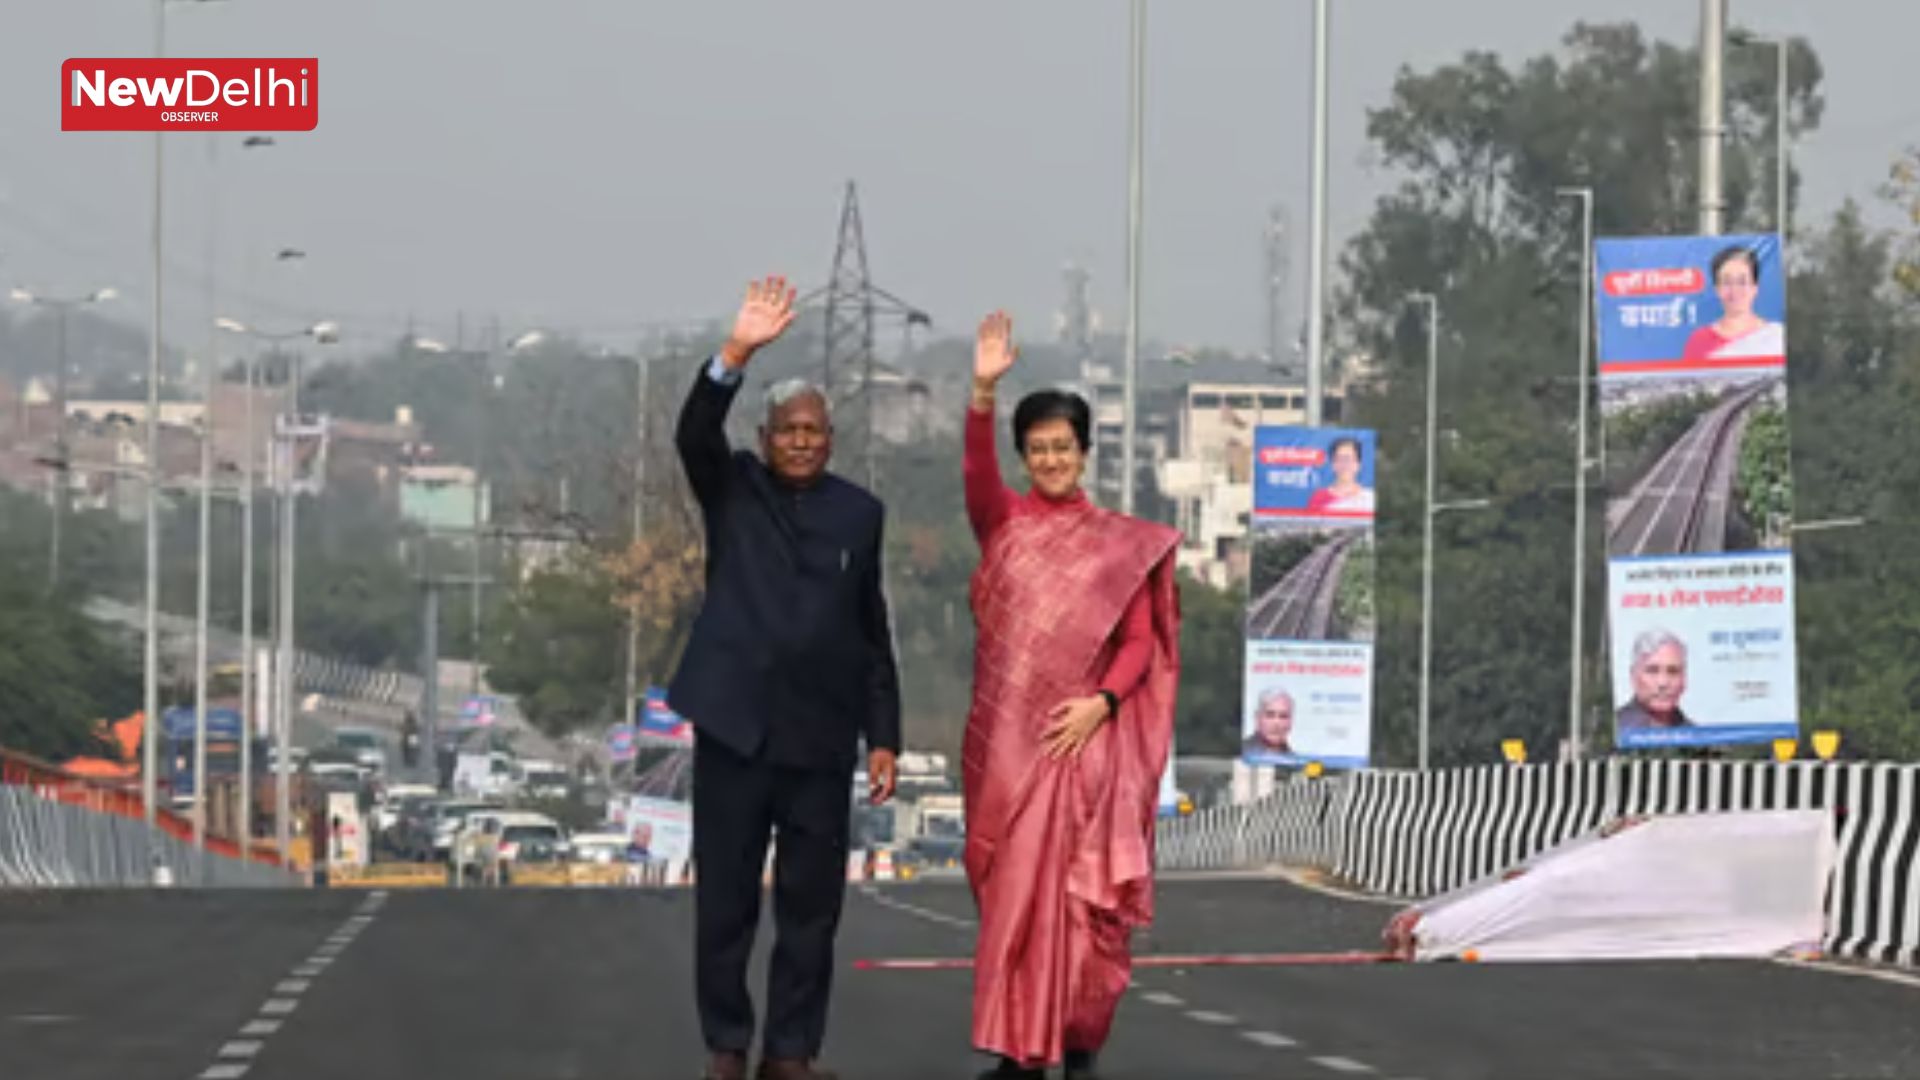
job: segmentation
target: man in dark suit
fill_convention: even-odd
[[[760,911],[761,879],[770,831],[775,831],[774,900],[777,940],[772,959],[759,1076],[765,1080],[826,1080],[832,1075],[813,1068],[824,1036],[836,933],[846,877],[853,776],[862,737],[868,750],[869,798],[878,805],[893,795],[901,729],[898,682],[881,574],[882,504],[865,490],[826,472],[832,434],[824,392],[799,380],[774,385],[760,431],[761,456],[729,449],[723,423],[750,359],[793,321],[794,292],[781,277],[751,284],[726,345],[698,373],[678,423],[676,444],[703,516],[707,541],[706,597],[669,693],[669,704],[695,726],[696,997],[710,1058],[709,1080],[743,1080],[756,1022],[745,975]]]

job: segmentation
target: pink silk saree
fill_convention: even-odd
[[[980,915],[975,968],[973,1041],[978,1048],[1033,1066],[1059,1062],[1066,1050],[1097,1050],[1103,1045],[1131,971],[1130,934],[1152,920],[1153,833],[1158,789],[1170,747],[1178,666],[1178,607],[1173,568],[1178,532],[1081,503],[1016,514],[993,532],[971,586],[978,633],[973,701],[962,753],[967,817],[966,869]],[[1116,630],[1130,602],[1144,588],[1150,592],[1154,641],[1147,675],[1076,758],[1050,759],[1040,743],[1053,705],[1094,692],[1114,655]]]

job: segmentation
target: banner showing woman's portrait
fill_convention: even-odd
[[[1771,235],[1605,239],[1596,245],[1595,275],[1601,405],[1609,497],[1606,517],[1616,745],[1623,749],[1768,741],[1797,731],[1791,542],[1793,492],[1787,417],[1785,277],[1779,238]]]

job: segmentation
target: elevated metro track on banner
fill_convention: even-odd
[[[1608,508],[1609,555],[1630,556],[1719,552],[1725,548],[1742,434],[1753,407],[1776,381],[1760,380],[1731,390],[1704,414],[1662,456],[1627,496]]]
[[[0,1037],[7,1076],[45,1080],[228,1078],[234,1080],[626,1078],[680,1080],[697,1075],[702,1058],[691,1000],[692,894],[685,890],[578,890],[186,892],[35,892],[0,896]],[[1104,1071],[1115,1080],[1199,1080],[1368,1077],[1384,1080],[1630,1080],[1640,1078],[1824,1080],[1920,1076],[1920,989],[1890,981],[1770,963],[1454,965],[1318,963],[1210,964],[1207,957],[1279,953],[1310,957],[1375,950],[1390,907],[1319,894],[1267,877],[1182,877],[1160,884],[1160,922],[1137,943],[1142,956],[1193,957],[1195,966],[1142,966],[1122,1008]],[[972,973],[959,966],[923,970],[873,969],[862,961],[968,957],[973,910],[959,881],[850,887],[826,1060],[850,1080],[960,1080],[982,1068],[967,1048]]]
[[[1290,640],[1323,640],[1328,636],[1337,592],[1350,548],[1358,538],[1358,533],[1342,536],[1316,548],[1252,605],[1249,617],[1249,631],[1256,638]]]

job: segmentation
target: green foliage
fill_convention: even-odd
[[[1788,416],[1785,410],[1776,406],[1758,408],[1748,420],[1740,445],[1735,487],[1737,501],[1745,518],[1772,543],[1781,539],[1772,535],[1774,523],[1783,522],[1792,511],[1793,489],[1789,448]]]
[[[1334,602],[1332,636],[1340,640],[1371,641],[1376,631],[1376,618],[1374,598],[1376,567],[1375,546],[1370,543],[1356,543],[1348,550],[1336,589]]]
[[[93,736],[98,721],[123,717],[139,707],[139,677],[135,660],[94,626],[78,609],[83,594],[71,588],[48,596],[43,578],[19,574],[14,564],[0,562],[0,747],[57,761],[79,754],[103,752]]]
[[[582,555],[557,568],[533,572],[503,605],[482,655],[489,666],[489,682],[499,691],[517,695],[528,721],[555,737],[581,728],[605,726],[620,715],[619,701],[624,659],[625,623],[614,601],[615,584],[600,562]]]
[[[1177,691],[1176,752],[1182,755],[1230,756],[1238,753],[1242,708],[1245,596],[1238,590],[1220,590],[1183,573],[1178,577],[1182,619],[1180,641],[1182,670]]]

